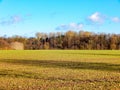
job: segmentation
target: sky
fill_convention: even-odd
[[[69,30],[72,30],[77,32],[81,30],[86,31],[88,31],[98,33],[113,33],[120,34],[120,0],[0,0],[0,36],[12,36],[16,35],[25,36],[32,37],[30,36],[35,36],[35,33],[38,32],[48,33],[53,32],[65,32]]]

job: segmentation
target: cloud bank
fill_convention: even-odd
[[[120,18],[118,17],[113,17],[112,20],[113,22],[120,23]]]
[[[56,30],[81,30],[82,29],[84,25],[81,23],[71,23],[67,24],[63,24],[57,27]]]
[[[22,17],[18,15],[13,15],[15,16],[6,17],[1,19],[0,21],[0,25],[9,25],[18,23],[22,21]]]
[[[103,25],[103,24],[108,22],[111,23],[120,23],[120,17],[116,16],[117,17],[112,17],[108,15],[101,14],[100,12],[96,12],[92,14],[93,15],[88,16],[87,21],[88,21],[90,25]]]
[[[113,17],[106,15],[102,14],[99,12],[95,12],[92,14],[87,16],[89,17],[85,17],[88,19],[86,20],[85,18],[84,24],[80,23],[76,23],[62,24],[58,26],[57,26],[56,30],[82,30],[85,25],[89,25],[93,27],[96,27],[97,25],[97,27],[102,25],[106,23],[120,23],[120,17]],[[80,20],[79,22],[81,22]]]
[[[20,23],[24,21],[25,19],[26,21],[26,18],[30,16],[26,15],[24,16],[18,15],[13,15],[11,16],[5,17],[0,19],[0,25],[4,25],[2,26],[7,25],[11,25]]]

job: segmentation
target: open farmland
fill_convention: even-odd
[[[51,90],[120,90],[120,51],[108,50],[104,51],[96,50],[98,51],[92,50],[42,50],[37,50],[33,51],[25,50],[21,51],[11,50],[9,51],[5,50],[7,51],[0,51],[0,90]]]

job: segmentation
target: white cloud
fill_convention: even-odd
[[[89,20],[94,23],[102,23],[104,20],[104,16],[99,13],[100,12],[96,12],[94,13],[88,17]]]
[[[118,17],[114,17],[113,16],[112,21],[117,23],[120,22],[120,18]]]
[[[81,23],[71,23],[69,24],[63,24],[57,27],[56,30],[71,30],[69,29],[76,30],[81,30],[82,29],[84,25]]]
[[[28,18],[26,17],[30,17],[30,15],[23,15],[25,16],[17,15],[13,15],[11,16],[5,17],[1,19],[0,20],[0,25],[9,25],[16,24],[22,22]]]
[[[22,21],[22,17],[18,16],[14,16],[10,19],[12,19],[14,23],[16,23]]]
[[[20,16],[15,16],[17,15],[14,16],[6,17],[0,20],[0,24],[3,25],[9,25],[18,23],[22,21],[22,17]]]

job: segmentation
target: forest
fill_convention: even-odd
[[[24,50],[41,50],[45,49],[54,50],[72,50],[119,50],[120,48],[120,34],[111,34],[101,33],[97,33],[85,31],[81,31],[77,32],[70,30],[66,32],[63,33],[61,32],[52,33],[54,32],[47,34],[49,33],[45,33],[37,32],[35,35],[35,37],[30,37],[28,38],[16,35],[11,37],[0,37],[0,49],[3,50],[10,50],[14,48],[11,48],[11,44],[14,42],[18,42],[23,44],[24,48]]]

